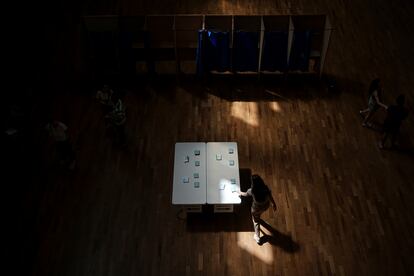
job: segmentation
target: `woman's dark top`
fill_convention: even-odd
[[[252,206],[251,208],[253,212],[262,211],[264,211],[268,209],[270,204],[270,198],[271,192],[266,186],[266,190],[264,194],[264,198],[259,200],[256,197],[252,192],[252,189],[250,188],[246,191],[247,195],[251,196],[253,197],[253,201]]]

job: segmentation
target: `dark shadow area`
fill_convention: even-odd
[[[409,148],[398,146],[400,147],[393,147],[395,148],[389,147],[384,147],[383,150],[387,151],[391,151],[408,157],[413,158],[414,158],[414,148]]]
[[[362,82],[356,79],[352,79],[336,76],[326,74],[322,76],[322,82],[326,84],[329,91],[329,95],[337,95],[342,93],[356,95],[361,95],[364,99],[368,100],[368,91],[370,80],[365,81],[367,82]]]
[[[277,75],[267,76],[253,76],[228,76],[212,76],[205,84],[208,93],[229,101],[287,101],[296,99],[305,100],[311,100],[317,98],[321,98],[332,97],[325,82],[317,77],[301,76],[281,76]]]
[[[390,151],[406,156],[410,157],[414,157],[414,147],[411,142],[410,138],[407,133],[401,132],[400,132],[397,137],[396,142],[396,146],[392,147],[391,144],[391,138],[388,139],[385,144],[382,150],[386,151]],[[378,118],[369,123],[365,128],[369,130],[371,130],[379,134],[376,138],[377,142],[376,144],[378,147],[378,142],[382,139],[383,135],[383,123],[379,122]],[[362,118],[361,121],[362,123]]]
[[[397,138],[397,145],[395,149],[394,147],[395,152],[396,152],[405,156],[407,156],[413,158],[414,156],[414,146],[407,130],[403,129],[399,134]],[[404,128],[404,122],[401,128]]]
[[[208,232],[231,231],[253,231],[250,212],[251,202],[251,198],[243,198],[241,205],[234,205],[234,213],[214,213],[214,205],[207,205],[203,206],[203,213],[187,213],[187,231],[194,232]],[[250,187],[251,171],[250,169],[242,168],[240,170],[240,180],[241,190],[245,191]]]
[[[234,207],[234,213],[213,213],[213,205],[206,205],[203,209],[203,213],[191,213],[187,214],[187,231],[192,232],[219,232],[223,231],[227,232],[240,231],[252,231],[253,227],[250,219],[250,205],[242,201],[242,204]]]
[[[366,128],[373,131],[380,133],[382,133],[382,128],[383,130],[382,124],[377,121],[373,121],[369,123],[365,128]]]
[[[262,231],[263,235],[260,239],[260,245],[265,244],[263,243],[268,243],[274,246],[276,246],[289,253],[294,253],[300,250],[300,246],[297,242],[293,241],[291,237],[287,235],[282,233],[275,229],[270,225],[263,220],[260,220],[260,222],[261,226],[267,229],[271,234],[272,235],[268,235]]]
[[[300,100],[307,101],[324,98],[334,98],[343,93],[362,93],[366,90],[364,84],[347,80],[336,79],[332,76],[325,76],[321,78],[314,75],[299,74],[285,75],[264,75],[260,76],[254,75],[213,75],[201,78],[195,75],[189,76],[177,75],[153,75],[151,76],[137,75],[127,80],[125,76],[119,75],[102,78],[98,77],[96,81],[100,86],[104,83],[121,90],[141,91],[143,87],[148,87],[158,95],[165,98],[170,101],[175,101],[175,89],[182,89],[186,92],[200,99],[206,99],[208,94],[213,95],[228,101],[279,101]]]
[[[342,88],[344,82],[340,80],[336,80],[331,76],[324,77],[320,79],[318,76],[310,75],[298,75],[261,75],[260,77],[256,75],[216,75],[208,77],[198,82],[204,89],[206,93],[219,97],[228,101],[279,101],[300,100],[307,101],[324,98],[335,98],[343,91],[345,92],[359,90],[362,84],[354,83],[348,84]],[[190,93],[192,89],[187,89]]]
[[[188,76],[184,77],[180,77],[177,81],[177,89],[181,89],[187,93],[188,93],[202,100],[207,100],[208,98],[209,88],[204,85],[202,81],[195,76]]]
[[[158,96],[163,98],[170,102],[174,102],[177,100],[176,97],[177,81],[175,76],[170,75],[166,76],[154,76],[150,79],[148,80],[146,88],[146,94],[148,95],[149,92],[150,97],[154,97]]]
[[[176,91],[178,86],[177,77],[170,75],[161,76],[155,75],[152,76],[148,75],[136,75],[132,77],[128,77],[121,74],[115,75],[105,75],[97,76],[94,78],[83,80],[77,83],[77,87],[70,93],[74,94],[78,91],[83,94],[88,94],[93,97],[95,97],[96,92],[101,89],[102,89],[103,85],[109,85],[111,89],[122,97],[124,97],[129,94],[133,94],[138,99],[145,101],[149,101],[159,96],[171,102],[176,101]]]

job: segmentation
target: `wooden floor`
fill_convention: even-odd
[[[253,80],[215,79],[205,85],[192,81],[161,80],[154,82],[144,81],[129,85],[113,80],[114,89],[124,92],[127,109],[127,148],[119,149],[105,133],[102,112],[93,99],[94,87],[70,78],[57,82],[55,77],[63,73],[71,74],[81,67],[79,52],[70,50],[70,45],[76,45],[76,29],[56,37],[56,60],[44,65],[45,75],[38,74],[40,81],[36,85],[45,85],[46,89],[32,88],[39,93],[31,103],[29,133],[22,150],[14,153],[11,165],[16,185],[9,185],[4,196],[5,210],[12,210],[7,218],[10,235],[5,237],[15,269],[25,275],[413,275],[414,225],[413,211],[414,143],[413,113],[403,124],[399,151],[379,150],[375,144],[381,135],[376,131],[361,127],[358,110],[365,107],[368,82],[377,75],[383,79],[385,89],[384,102],[389,103],[400,93],[405,93],[410,107],[414,100],[413,63],[413,4],[409,1],[305,1],[156,1],[86,2],[76,8],[83,13],[120,13],[124,14],[189,12],[194,13],[255,13],[324,12],[330,16],[336,27],[327,59],[326,74],[338,80],[337,90],[329,91],[324,83],[297,79],[275,82],[257,82]],[[277,212],[268,211],[262,216],[267,224],[263,229],[269,236],[261,247],[253,239],[253,229],[248,212],[249,202],[245,199],[234,214],[183,217],[178,208],[171,205],[174,144],[180,141],[234,141],[238,143],[240,167],[244,181],[251,173],[260,174],[271,189],[278,206]],[[41,127],[50,113],[69,125],[77,154],[77,169],[70,173],[53,168],[50,145]],[[375,121],[380,123],[384,114],[380,111]],[[76,65],[66,66],[71,59]]]

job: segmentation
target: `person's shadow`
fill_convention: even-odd
[[[260,245],[262,245],[268,242],[270,244],[279,247],[283,250],[289,253],[293,253],[298,251],[300,248],[299,244],[294,241],[293,241],[291,237],[287,235],[282,233],[275,229],[270,225],[261,219],[260,220],[260,225],[267,229],[271,234],[272,235],[268,235],[262,231],[263,235],[260,239]]]

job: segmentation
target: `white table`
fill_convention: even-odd
[[[240,191],[240,181],[237,142],[207,142],[207,204],[214,204],[214,212],[233,212],[233,204],[241,204],[241,199],[236,191]]]
[[[201,212],[203,204],[213,204],[215,212],[233,212],[233,204],[240,204],[241,200],[236,191],[240,191],[240,182],[237,144],[236,142],[210,142],[208,143],[176,143],[175,148],[173,190],[172,203],[175,205],[183,205],[187,212]],[[197,160],[200,163],[196,164]]]
[[[176,205],[184,205],[187,212],[201,212],[202,205],[206,204],[206,143],[176,143],[175,148],[174,170],[173,189],[172,203]]]

